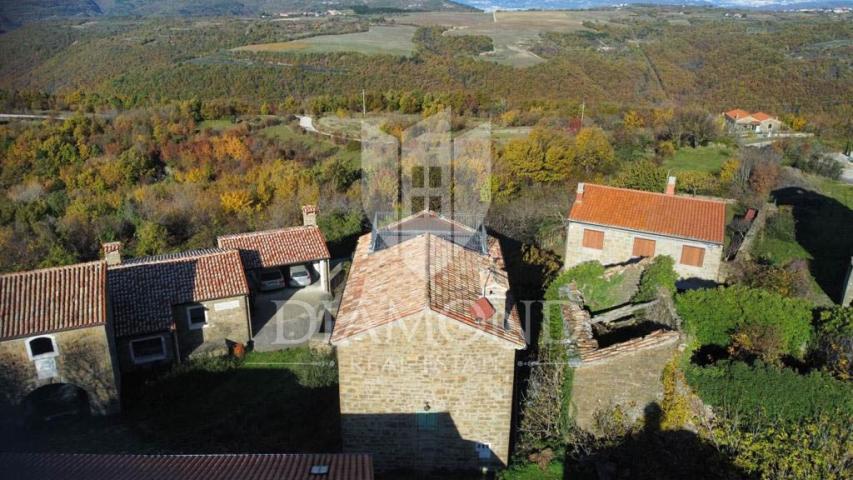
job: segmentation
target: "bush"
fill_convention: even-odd
[[[632,300],[636,302],[643,302],[653,300],[657,295],[660,289],[666,290],[671,294],[676,291],[676,283],[678,276],[674,269],[674,260],[671,256],[662,255],[654,258],[653,260],[642,273],[637,291]]]
[[[834,414],[853,415],[853,385],[837,380],[822,372],[813,372],[807,375],[802,375],[791,369],[773,367],[758,361],[753,365],[738,361],[721,361],[714,365],[703,367],[692,364],[685,365],[684,370],[687,381],[704,402],[730,413],[737,414],[741,422],[748,424],[764,424],[775,421],[792,422],[815,418],[822,414]]]
[[[815,360],[826,368],[830,373],[843,380],[850,380],[853,376],[853,307],[846,307],[836,306],[820,312],[817,322],[818,341],[814,353]]]
[[[620,275],[616,275],[608,279],[604,277],[605,267],[598,261],[588,261],[575,266],[558,276],[553,283],[558,288],[573,281],[584,296],[585,303],[594,311],[604,309],[613,306],[618,288],[620,287],[624,277]]]
[[[739,286],[689,291],[676,296],[677,311],[682,318],[686,329],[701,345],[716,345],[727,348],[731,342],[731,335],[738,329],[748,325],[772,325],[777,327],[782,340],[785,353],[801,359],[813,335],[811,323],[812,313],[810,304],[802,300],[786,298],[778,294],[759,289],[745,287]]]

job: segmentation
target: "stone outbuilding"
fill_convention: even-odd
[[[324,292],[330,292],[329,269],[330,254],[324,236],[316,224],[317,209],[312,206],[303,206],[303,226],[285,228],[228,235],[217,237],[218,248],[239,250],[245,271],[250,279],[263,269],[280,269],[284,271],[285,277],[289,278],[289,268],[296,265],[305,265],[311,272],[313,283],[317,282]]]
[[[675,177],[670,177],[665,193],[658,193],[599,185],[578,183],[577,195],[566,222],[567,235],[565,258],[565,269],[584,262],[595,260],[605,265],[617,264],[639,258],[667,255],[675,260],[675,270],[682,279],[698,279],[717,282],[725,237],[726,205],[722,201],[675,195]]]
[[[373,455],[378,471],[409,469],[418,471],[441,470],[469,470],[499,467],[508,464],[513,407],[516,352],[527,345],[518,313],[510,292],[499,244],[481,228],[469,228],[430,212],[424,212],[360,237],[330,342],[337,348],[343,445],[346,452],[364,451]]]
[[[105,256],[110,264],[108,270],[108,288],[114,322],[117,350],[122,372],[168,364],[197,355],[226,353],[232,344],[247,344],[251,339],[251,322],[248,301],[249,289],[238,250],[209,249],[123,260],[120,255],[111,245],[105,247]]]
[[[23,404],[26,410],[45,415],[64,413],[63,408],[87,409],[96,414],[114,413],[119,410],[119,377],[116,367],[116,354],[111,335],[106,291],[107,267],[104,261],[0,275],[0,389],[7,402],[13,405]]]

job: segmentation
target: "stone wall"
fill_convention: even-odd
[[[250,340],[251,335],[246,296],[239,296],[189,304],[180,305],[173,307],[173,314],[177,333],[179,353],[182,359],[197,355],[216,354],[224,354],[228,352],[228,342],[246,344]],[[188,327],[187,307],[198,305],[204,306],[207,313],[207,324],[202,328],[193,330]]]
[[[172,332],[157,332],[150,334],[145,334],[129,337],[120,337],[116,339],[116,348],[121,373],[126,373],[140,370],[153,369],[167,366],[175,362],[175,342]],[[130,342],[139,339],[153,338],[154,337],[162,337],[166,355],[162,360],[160,360],[138,364],[134,362],[130,349]]]
[[[92,413],[98,414],[116,413],[119,409],[119,391],[114,370],[115,360],[112,356],[109,340],[104,326],[96,326],[4,341],[0,343],[0,365],[4,365],[0,376],[0,390],[9,403],[18,404],[28,395],[38,388],[51,384],[65,383],[74,385],[86,391]],[[57,355],[48,360],[46,367],[55,366],[55,376],[49,368],[43,368],[40,376],[35,363],[29,356],[26,342],[38,336],[48,336],[53,338],[57,349]]]
[[[592,226],[570,221],[567,232],[565,263],[565,269],[587,261],[596,260],[605,265],[609,265],[626,262],[632,258],[634,238],[652,239],[656,242],[655,255],[670,255],[675,261],[675,270],[682,279],[696,278],[717,281],[722,253],[722,246],[714,244],[643,233],[609,227]],[[705,248],[704,263],[702,267],[697,267],[680,264],[681,253],[683,245]],[[587,228],[595,230],[604,231],[604,246],[601,250],[582,247],[583,231]]]
[[[345,452],[366,452],[373,455],[376,469],[386,471],[398,468],[462,470],[506,465],[508,461],[516,350],[510,343],[433,313],[421,313],[362,333],[337,346],[343,443]],[[486,445],[485,458],[480,458],[478,444]]]

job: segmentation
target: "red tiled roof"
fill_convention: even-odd
[[[574,221],[621,228],[645,232],[722,244],[724,240],[725,220],[725,203],[718,201],[701,199],[591,184],[585,184],[581,201],[575,201],[569,214],[569,220]]]
[[[280,229],[222,236],[218,238],[218,247],[223,248],[232,248],[240,250],[244,265],[248,269],[269,267],[307,262],[314,260],[331,258],[324,236],[317,226],[300,226]]]
[[[21,480],[61,479],[68,480],[120,479],[125,480],[200,480],[205,479],[228,480],[374,480],[372,460],[368,454],[226,454],[204,455],[135,455],[63,454],[41,453],[0,453],[0,469],[6,477]],[[328,474],[311,474],[311,467],[322,465],[328,466]]]
[[[750,116],[750,113],[744,110],[740,109],[735,109],[725,112],[725,115],[731,118],[736,120],[741,118]]]
[[[347,338],[426,310],[433,311],[523,347],[525,342],[517,310],[513,305],[504,325],[494,321],[478,321],[470,308],[482,295],[481,273],[490,268],[495,276],[506,275],[499,266],[503,260],[484,255],[432,234],[423,234],[381,250],[370,252],[371,234],[366,234],[359,239],[332,335],[332,343],[339,343]]]
[[[248,295],[249,289],[238,251],[234,250],[209,249],[128,260],[121,264],[108,267],[108,283],[116,335],[123,336],[167,330],[173,325],[172,306],[185,303]]]
[[[0,275],[0,339],[5,339],[69,329],[103,325],[106,321],[106,301],[105,297],[106,263],[102,261],[67,266]]]
[[[760,122],[773,118],[769,115],[763,112],[756,112],[751,115],[754,119]]]

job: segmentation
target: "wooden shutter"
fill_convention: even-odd
[[[603,249],[604,241],[604,232],[602,231],[588,229],[584,229],[583,236],[583,240],[582,245],[586,248],[598,249],[599,250]]]
[[[682,249],[680,264],[701,267],[703,266],[704,260],[705,249],[700,247],[694,247],[685,245]]]
[[[653,257],[655,253],[656,242],[654,240],[639,238],[635,238],[633,245],[633,251],[632,255],[635,257]]]

